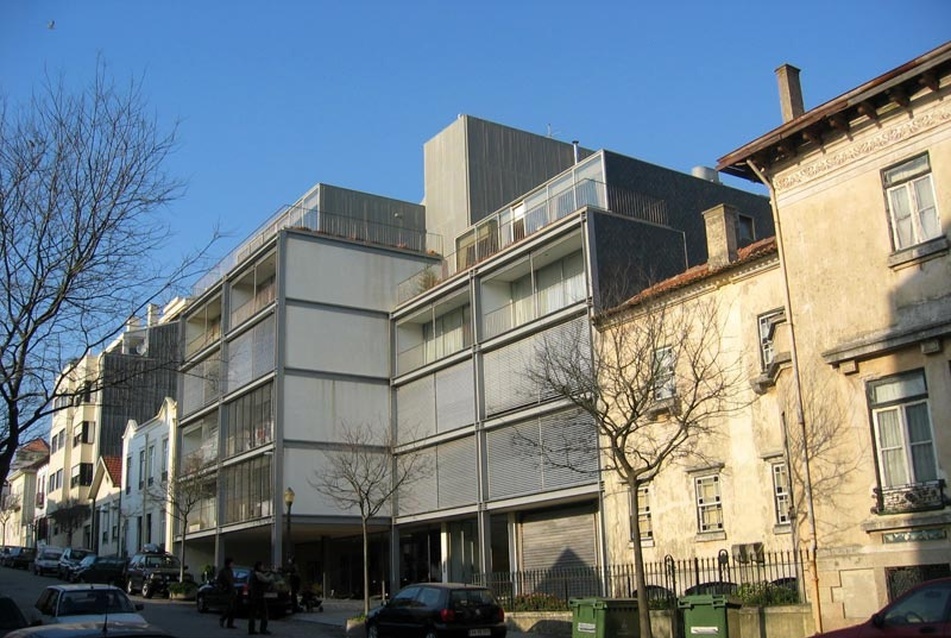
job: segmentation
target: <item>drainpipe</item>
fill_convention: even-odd
[[[801,382],[795,326],[793,318],[790,289],[781,224],[775,190],[771,181],[751,160],[747,160],[747,164],[757,177],[768,188],[776,236],[776,241],[783,279],[783,292],[790,332],[791,365],[797,426],[802,437],[802,460],[804,471],[804,497],[806,504],[808,529],[810,534],[810,566],[812,573],[812,584],[813,611],[816,633],[822,633],[822,610],[819,590],[816,551],[818,547],[810,464],[807,443],[808,439],[804,415]]]

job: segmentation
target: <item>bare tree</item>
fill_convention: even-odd
[[[170,234],[162,210],[181,193],[181,184],[167,175],[164,166],[175,145],[175,131],[161,132],[135,81],[122,90],[107,78],[104,63],[99,63],[93,81],[82,90],[71,91],[62,80],[47,80],[27,104],[16,106],[0,100],[0,400],[0,481],[7,476],[13,456],[23,436],[57,410],[67,407],[75,399],[99,387],[69,384],[70,374],[82,357],[109,342],[128,317],[140,315],[147,304],[171,293],[189,275],[207,249],[167,269],[157,267],[157,256]]]
[[[56,508],[48,515],[67,536],[67,546],[72,546],[73,535],[74,531],[81,528],[91,516],[90,505],[82,502],[74,498],[69,498],[57,504]]]
[[[702,442],[716,431],[721,419],[741,406],[743,383],[739,365],[721,347],[721,324],[719,304],[709,300],[668,301],[648,297],[597,319],[593,351],[582,345],[589,343],[586,323],[543,340],[528,374],[542,395],[569,401],[594,421],[598,436],[567,435],[532,444],[542,447],[546,462],[578,471],[592,472],[591,458],[601,455],[603,469],[614,472],[629,488],[632,512],[637,513],[639,489],[651,482],[665,467],[680,460],[702,458]],[[639,522],[637,514],[631,516],[640,632],[641,637],[650,638],[651,630],[647,591],[644,574]]]
[[[345,424],[340,428],[340,441],[332,449],[322,452],[327,464],[314,471],[310,485],[344,511],[357,511],[361,519],[363,551],[364,613],[369,612],[369,520],[380,513],[384,506],[391,503],[400,489],[428,475],[430,470],[426,456],[412,451],[395,454],[397,441],[391,428],[382,426],[375,428],[368,424],[351,425]]]
[[[177,477],[170,477],[158,484],[155,489],[149,491],[149,495],[160,503],[167,504],[167,513],[180,524],[181,540],[179,556],[180,564],[179,582],[184,579],[186,541],[189,524],[196,511],[204,500],[214,497],[215,493],[214,479],[209,477],[198,457],[193,456],[185,459]]]
[[[7,525],[11,518],[21,510],[21,495],[13,493],[5,493],[0,500],[0,525],[2,525],[2,538],[0,538],[0,542],[3,546],[7,546],[6,539]]]

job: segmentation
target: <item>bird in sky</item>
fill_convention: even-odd
[[[55,29],[55,20],[50,20],[48,23],[47,27],[50,31],[51,30]]]

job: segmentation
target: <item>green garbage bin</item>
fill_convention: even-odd
[[[637,599],[578,598],[569,600],[569,605],[572,611],[572,638],[640,638]]]
[[[702,595],[689,595],[681,597],[678,601],[678,607],[682,612],[685,637],[706,635],[724,638],[728,637],[728,610],[738,608],[742,606],[729,596],[720,594],[706,594]]]

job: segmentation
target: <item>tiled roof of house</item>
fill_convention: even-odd
[[[778,252],[775,236],[762,239],[737,250],[737,259],[718,268],[712,269],[706,264],[701,264],[651,286],[614,308],[605,311],[604,316],[609,316],[622,312],[626,309],[637,305],[647,300],[701,281],[708,278],[750,263]]]
[[[121,458],[117,456],[103,456],[102,459],[106,469],[114,485],[120,485],[122,476],[122,467]]]
[[[49,445],[43,438],[37,438],[28,442],[21,447],[22,451],[28,452],[49,453]]]

